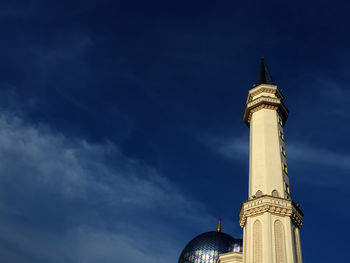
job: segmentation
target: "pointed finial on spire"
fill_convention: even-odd
[[[261,60],[260,68],[258,77],[256,82],[254,86],[257,86],[261,84],[272,84],[273,86],[273,82],[270,74],[265,63],[264,56],[265,55],[262,55]]]
[[[217,228],[217,232],[221,232],[221,219],[219,215],[219,220]]]
[[[243,238],[243,234],[241,232],[240,237],[241,240]]]

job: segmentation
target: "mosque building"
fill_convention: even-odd
[[[239,215],[239,222],[243,230],[243,238],[236,239],[221,231],[221,220],[216,231],[212,231],[201,234],[191,240],[182,251],[178,263],[302,263],[301,249],[299,231],[303,222],[303,214],[298,205],[293,202],[290,191],[283,127],[288,117],[288,110],[284,104],[284,97],[281,90],[274,84],[266,66],[264,58],[262,58],[257,82],[249,92],[243,117],[244,121],[250,129],[249,172],[249,191],[248,200],[242,203]]]

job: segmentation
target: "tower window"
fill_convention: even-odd
[[[282,131],[280,129],[279,131],[279,136],[282,140],[283,142],[284,140],[284,135]]]
[[[272,196],[277,197],[279,197],[279,194],[277,190],[273,190],[272,192]]]
[[[281,152],[285,157],[286,155],[285,147],[283,146],[281,146]]]
[[[288,172],[287,165],[284,163],[282,163],[282,167],[284,172],[287,174],[288,174]]]
[[[283,126],[283,122],[281,117],[279,115],[278,118],[278,123],[282,126]]]
[[[286,191],[289,196],[290,193],[290,189],[288,184],[286,182],[285,185]]]

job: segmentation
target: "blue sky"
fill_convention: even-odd
[[[350,84],[350,39],[348,33],[348,3],[339,1],[181,1],[139,0],[117,1],[1,1],[0,7],[0,257],[3,262],[68,263],[89,262],[148,263],[175,262],[188,241],[200,233],[216,229],[218,215],[223,218],[223,231],[237,237],[242,233],[237,220],[240,204],[248,198],[248,129],[242,119],[247,93],[257,77],[260,56],[263,52],[271,74],[275,82],[284,92],[290,113],[285,129],[286,146],[292,198],[298,203],[305,214],[301,237],[304,262],[337,262],[347,257],[350,213],[347,208],[350,201],[348,190],[350,183],[349,122]]]

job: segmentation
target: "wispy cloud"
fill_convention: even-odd
[[[236,137],[224,138],[220,138],[213,136],[207,135],[197,136],[201,142],[220,154],[225,157],[236,160],[240,160],[247,159],[249,154],[249,140],[247,135],[238,136]]]
[[[333,188],[346,191],[349,180],[348,176],[350,169],[350,155],[345,153],[341,153],[323,148],[314,147],[312,146],[299,143],[289,143],[287,147],[287,156],[290,166],[291,176],[304,183],[308,183],[314,187],[318,186],[322,188]],[[292,173],[294,169],[298,171],[296,173]]]
[[[32,262],[153,262],[168,262],[177,260],[179,250],[183,245],[181,232],[171,223],[180,220],[185,224],[194,225],[200,228],[209,223],[212,219],[203,205],[187,198],[174,184],[158,173],[155,169],[122,154],[113,143],[93,144],[78,138],[68,138],[63,135],[52,132],[49,128],[39,124],[35,125],[7,112],[0,115],[0,197],[0,257],[8,262]]]
[[[324,148],[315,147],[304,143],[294,142],[287,142],[287,157],[291,173],[295,170],[299,172],[303,170],[309,171],[312,170],[313,174],[311,175],[303,173],[293,174],[293,177],[303,182],[324,187],[335,187],[340,189],[344,189],[344,182],[348,181],[347,175],[350,170],[350,154],[337,152]],[[239,161],[243,161],[247,162],[249,157],[249,141],[248,136],[240,136],[222,139],[212,136],[202,136],[200,141],[225,158],[228,158],[236,162]],[[334,169],[338,170],[330,176],[328,171]],[[315,180],[315,174],[317,174],[317,180]]]
[[[350,154],[343,154],[324,149],[320,148],[317,148],[310,146],[298,143],[291,143],[287,145],[288,153],[288,159],[294,159],[300,162],[301,161],[319,165],[322,166],[326,166],[344,170],[350,170]]]
[[[324,166],[332,167],[344,170],[350,170],[350,154],[345,154],[336,152],[321,148],[317,148],[312,146],[301,143],[295,142],[287,142],[288,160],[295,160],[301,162],[306,162],[319,165]],[[205,136],[200,140],[208,145],[220,154],[231,159],[237,160],[249,158],[249,140],[246,136],[234,137],[226,139],[220,139],[215,137]]]

